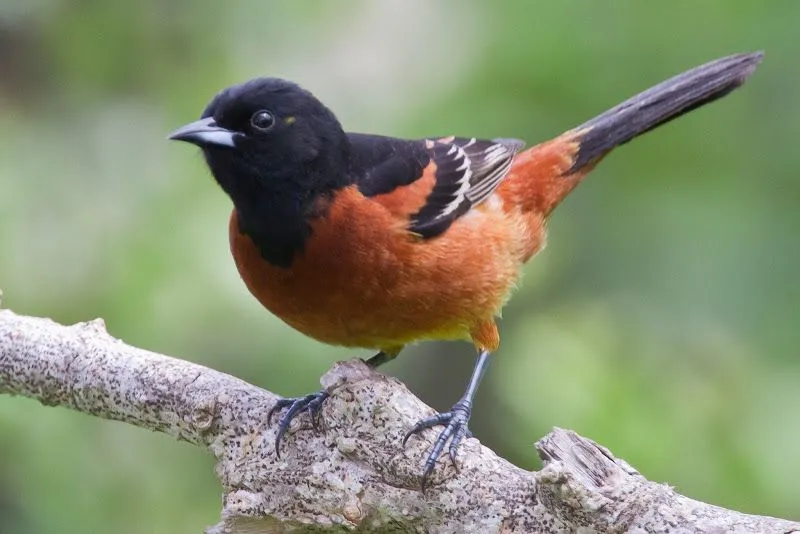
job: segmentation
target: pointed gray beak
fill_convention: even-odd
[[[216,146],[235,147],[235,136],[241,135],[221,127],[217,126],[213,118],[209,117],[193,122],[182,127],[171,133],[168,138],[172,140],[176,140],[188,142],[202,147],[211,145]]]

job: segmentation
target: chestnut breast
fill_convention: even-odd
[[[527,215],[505,211],[501,197],[493,197],[456,221],[445,233],[435,238],[423,240],[407,231],[407,220],[398,217],[387,196],[386,205],[375,198],[366,198],[353,186],[337,191],[323,214],[311,221],[312,233],[304,248],[287,268],[273,266],[262,258],[248,235],[240,232],[235,209],[230,219],[229,233],[231,249],[238,269],[249,290],[267,309],[300,332],[325,343],[356,347],[393,349],[417,340],[468,338],[471,327],[499,312],[517,280],[520,266],[533,238],[540,243],[543,239],[543,223],[533,228]]]

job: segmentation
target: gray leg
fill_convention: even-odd
[[[449,455],[455,468],[456,465],[456,455],[458,446],[465,436],[471,436],[468,427],[473,401],[479,385],[488,366],[490,358],[490,353],[484,349],[479,355],[467,388],[463,396],[448,412],[437,414],[422,420],[407,432],[403,440],[404,447],[410,436],[428,428],[441,425],[445,426],[432,447],[426,461],[422,479],[422,491],[424,492],[427,480],[434,468],[436,462],[441,455],[448,440],[450,438]]]
[[[400,351],[399,348],[397,351],[391,352],[387,352],[381,351],[376,354],[365,361],[367,365],[373,368],[376,368],[396,358]]]

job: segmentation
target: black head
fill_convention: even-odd
[[[206,107],[201,119],[175,131],[169,138],[192,143],[200,147],[216,180],[232,199],[239,215],[240,227],[253,238],[265,257],[274,264],[290,263],[294,253],[301,249],[310,231],[308,223],[317,199],[349,183],[348,171],[349,141],[334,114],[310,93],[291,82],[273,78],[260,78],[222,90]]]
[[[348,140],[334,114],[309,92],[289,81],[273,78],[259,78],[222,90],[206,107],[200,120],[183,127],[171,134],[170,138],[195,144],[202,148],[213,173],[224,189],[233,196],[242,180],[258,180],[268,188],[299,185],[314,189],[328,184],[316,184],[308,172],[312,168],[343,164],[347,156]],[[300,184],[285,184],[286,181]]]

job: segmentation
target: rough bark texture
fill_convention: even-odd
[[[419,492],[421,460],[434,433],[411,439],[405,451],[399,444],[406,428],[433,411],[395,379],[373,372],[360,361],[339,362],[322,379],[332,394],[323,411],[324,431],[299,428],[288,436],[281,459],[275,458],[274,429],[265,425],[265,416],[277,396],[235,378],[201,366],[132,347],[108,335],[101,319],[66,327],[47,319],[20,316],[0,309],[0,393],[13,394],[166,433],[208,449],[217,458],[217,472],[225,493],[221,522],[207,531],[212,534],[310,531],[522,533],[545,532],[730,532],[777,533],[800,532],[800,523],[733,512],[680,496],[667,486],[649,481],[601,446],[568,430],[556,429],[536,445],[545,467],[539,472],[528,472],[510,464],[472,438],[460,450],[460,473],[444,460],[438,465],[427,493]]]

